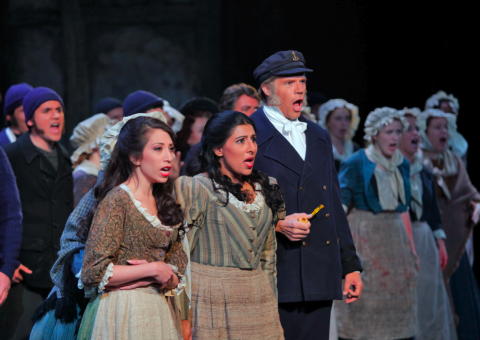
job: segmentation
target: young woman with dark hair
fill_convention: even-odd
[[[178,315],[169,292],[173,289],[180,289],[180,283],[189,259],[183,250],[181,241],[183,213],[171,195],[172,187],[169,178],[174,157],[174,135],[168,126],[159,120],[148,117],[138,117],[127,122],[120,132],[102,183],[95,192],[98,203],[86,244],[81,276],[86,291],[94,296],[86,312],[83,318],[78,338],[105,339],[113,338],[130,339],[181,339]]]
[[[202,140],[201,163],[206,172],[192,177],[180,177],[175,184],[177,199],[184,210],[186,222],[191,228],[188,234],[191,248],[192,272],[192,327],[194,339],[284,339],[279,319],[276,294],[276,254],[275,223],[285,214],[283,201],[276,181],[253,169],[257,149],[254,124],[245,114],[232,111],[225,111],[210,119],[206,125]]]

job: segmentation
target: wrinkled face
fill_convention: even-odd
[[[387,125],[382,128],[377,135],[373,137],[373,141],[376,146],[386,158],[391,158],[397,149],[399,145],[400,140],[402,133],[402,124],[398,120],[394,120],[394,121]]]
[[[301,114],[306,94],[306,76],[296,76],[294,77],[282,77],[274,79],[272,83],[262,85],[262,90],[268,97],[272,97],[278,100],[278,107],[287,119],[296,120]]]
[[[243,113],[248,116],[252,115],[258,108],[259,106],[259,101],[256,99],[252,97],[245,95],[241,95],[235,102],[235,103],[232,109],[239,112]]]
[[[190,145],[194,145],[200,142],[203,134],[204,128],[208,120],[208,118],[204,117],[197,117],[191,127],[191,130],[190,135],[186,143]]]
[[[23,107],[24,106],[20,105],[13,111],[12,115],[7,115],[6,118],[11,124],[12,128],[17,130],[21,133],[24,133],[28,131],[28,129],[27,125],[25,121],[25,117]]]
[[[144,177],[151,183],[166,183],[171,172],[172,166],[172,162],[175,157],[175,151],[172,139],[168,133],[161,129],[153,129],[148,132],[147,142],[145,145],[140,159],[135,159],[131,158],[132,163],[138,167],[135,170],[138,175]]]
[[[448,136],[449,138],[448,129],[448,122],[446,118],[438,117],[433,117],[429,119],[426,134],[435,152],[442,152],[446,150],[448,146]]]
[[[118,107],[108,111],[107,115],[108,117],[116,122],[122,120],[123,116],[123,109],[122,107]]]
[[[327,128],[330,134],[334,137],[338,139],[345,140],[347,137],[349,131],[352,118],[351,112],[347,108],[341,107],[343,108],[337,108],[328,115],[326,123]]]
[[[403,132],[400,142],[400,150],[405,154],[409,156],[413,156],[417,152],[419,148],[420,140],[419,130],[416,124],[416,118],[410,115],[405,116],[405,117],[409,124],[408,129]]]
[[[446,113],[448,113],[455,114],[453,109],[449,101],[447,100],[443,100],[440,102],[439,109],[442,111]]]
[[[62,136],[64,128],[64,112],[63,107],[59,101],[51,100],[43,103],[36,109],[33,115],[33,118],[27,122],[27,125],[32,127],[31,134],[38,137],[47,143],[58,142]]]
[[[220,157],[220,169],[221,173],[229,177],[234,182],[238,182],[238,179],[242,176],[247,176],[251,174],[254,165],[255,157],[257,152],[256,135],[253,126],[249,125],[238,125],[233,129],[231,134],[223,146],[214,150],[216,156]]]

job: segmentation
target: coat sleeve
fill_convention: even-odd
[[[20,200],[15,176],[9,161],[3,149],[0,146],[0,271],[9,277],[12,277],[14,270],[18,267],[19,263],[18,258],[20,250],[22,235],[22,214]]]
[[[334,198],[333,196],[338,240],[340,249],[342,266],[342,275],[344,276],[349,273],[356,271],[362,271],[362,267],[359,259],[356,250],[351,234],[349,225],[342,204],[348,203],[349,206],[352,203],[353,191],[346,186],[342,191],[342,200],[341,198],[340,189],[337,177],[333,176],[335,184],[333,190]],[[343,201],[343,195],[345,189],[345,198],[348,194],[348,201]],[[332,173],[336,173],[333,161],[332,163]],[[343,164],[341,168],[344,168]]]
[[[113,273],[113,264],[117,262],[117,253],[124,238],[126,217],[126,207],[128,202],[122,194],[124,192],[120,191],[111,192],[101,201],[95,213],[86,244],[81,277],[83,284],[88,287],[98,287],[100,292],[108,284],[108,280]]]

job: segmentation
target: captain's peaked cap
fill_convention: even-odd
[[[266,80],[271,77],[291,76],[305,73],[306,72],[312,72],[313,70],[305,66],[305,60],[301,52],[293,50],[289,50],[287,51],[280,51],[273,54],[267,58],[254,70],[253,75],[258,84],[261,85]]]

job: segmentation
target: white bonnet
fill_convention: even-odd
[[[443,91],[439,91],[427,99],[425,106],[425,109],[438,109],[440,106],[440,102],[443,101],[448,101],[450,104],[455,114],[458,114],[459,110],[459,104],[458,99],[451,94],[447,94],[447,93]]]
[[[124,125],[130,120],[140,117],[149,117],[158,119],[167,124],[166,118],[162,112],[154,111],[156,112],[144,113],[139,113],[135,114],[125,117],[107,130],[105,132],[100,140],[99,147],[101,159],[101,169],[105,170],[111,157],[111,153],[115,146],[119,134]]]
[[[372,142],[372,137],[376,136],[383,127],[393,122],[395,119],[400,121],[403,127],[403,129],[407,128],[408,124],[403,116],[399,114],[398,110],[388,107],[382,107],[374,110],[369,113],[366,119],[364,126],[364,139],[368,141],[368,142]]]
[[[448,125],[448,129],[450,136],[456,129],[456,116],[452,114],[444,112],[438,109],[431,108],[424,110],[417,120],[417,124],[421,133],[426,133],[428,119],[434,117],[443,118],[447,119]]]
[[[418,119],[422,112],[419,108],[415,107],[408,108],[406,107],[401,110],[398,111],[398,114],[404,117],[407,115],[411,115]]]
[[[79,123],[74,129],[70,138],[70,143],[75,150],[72,155],[71,158],[72,163],[75,164],[83,153],[90,154],[98,147],[100,139],[107,128],[108,129],[114,122],[106,115],[102,113],[98,113]]]
[[[185,117],[181,112],[177,110],[166,100],[162,98],[163,104],[163,109],[168,115],[174,119],[174,124],[173,122],[172,130],[176,133],[177,133],[181,130]]]
[[[360,120],[359,114],[359,110],[357,106],[348,102],[343,99],[336,98],[338,99],[333,99],[329,100],[320,106],[318,110],[319,116],[319,125],[326,129],[327,129],[326,122],[329,114],[338,108],[345,108],[351,112],[351,120],[350,129],[349,133],[347,137],[350,139],[354,136],[359,124]]]

